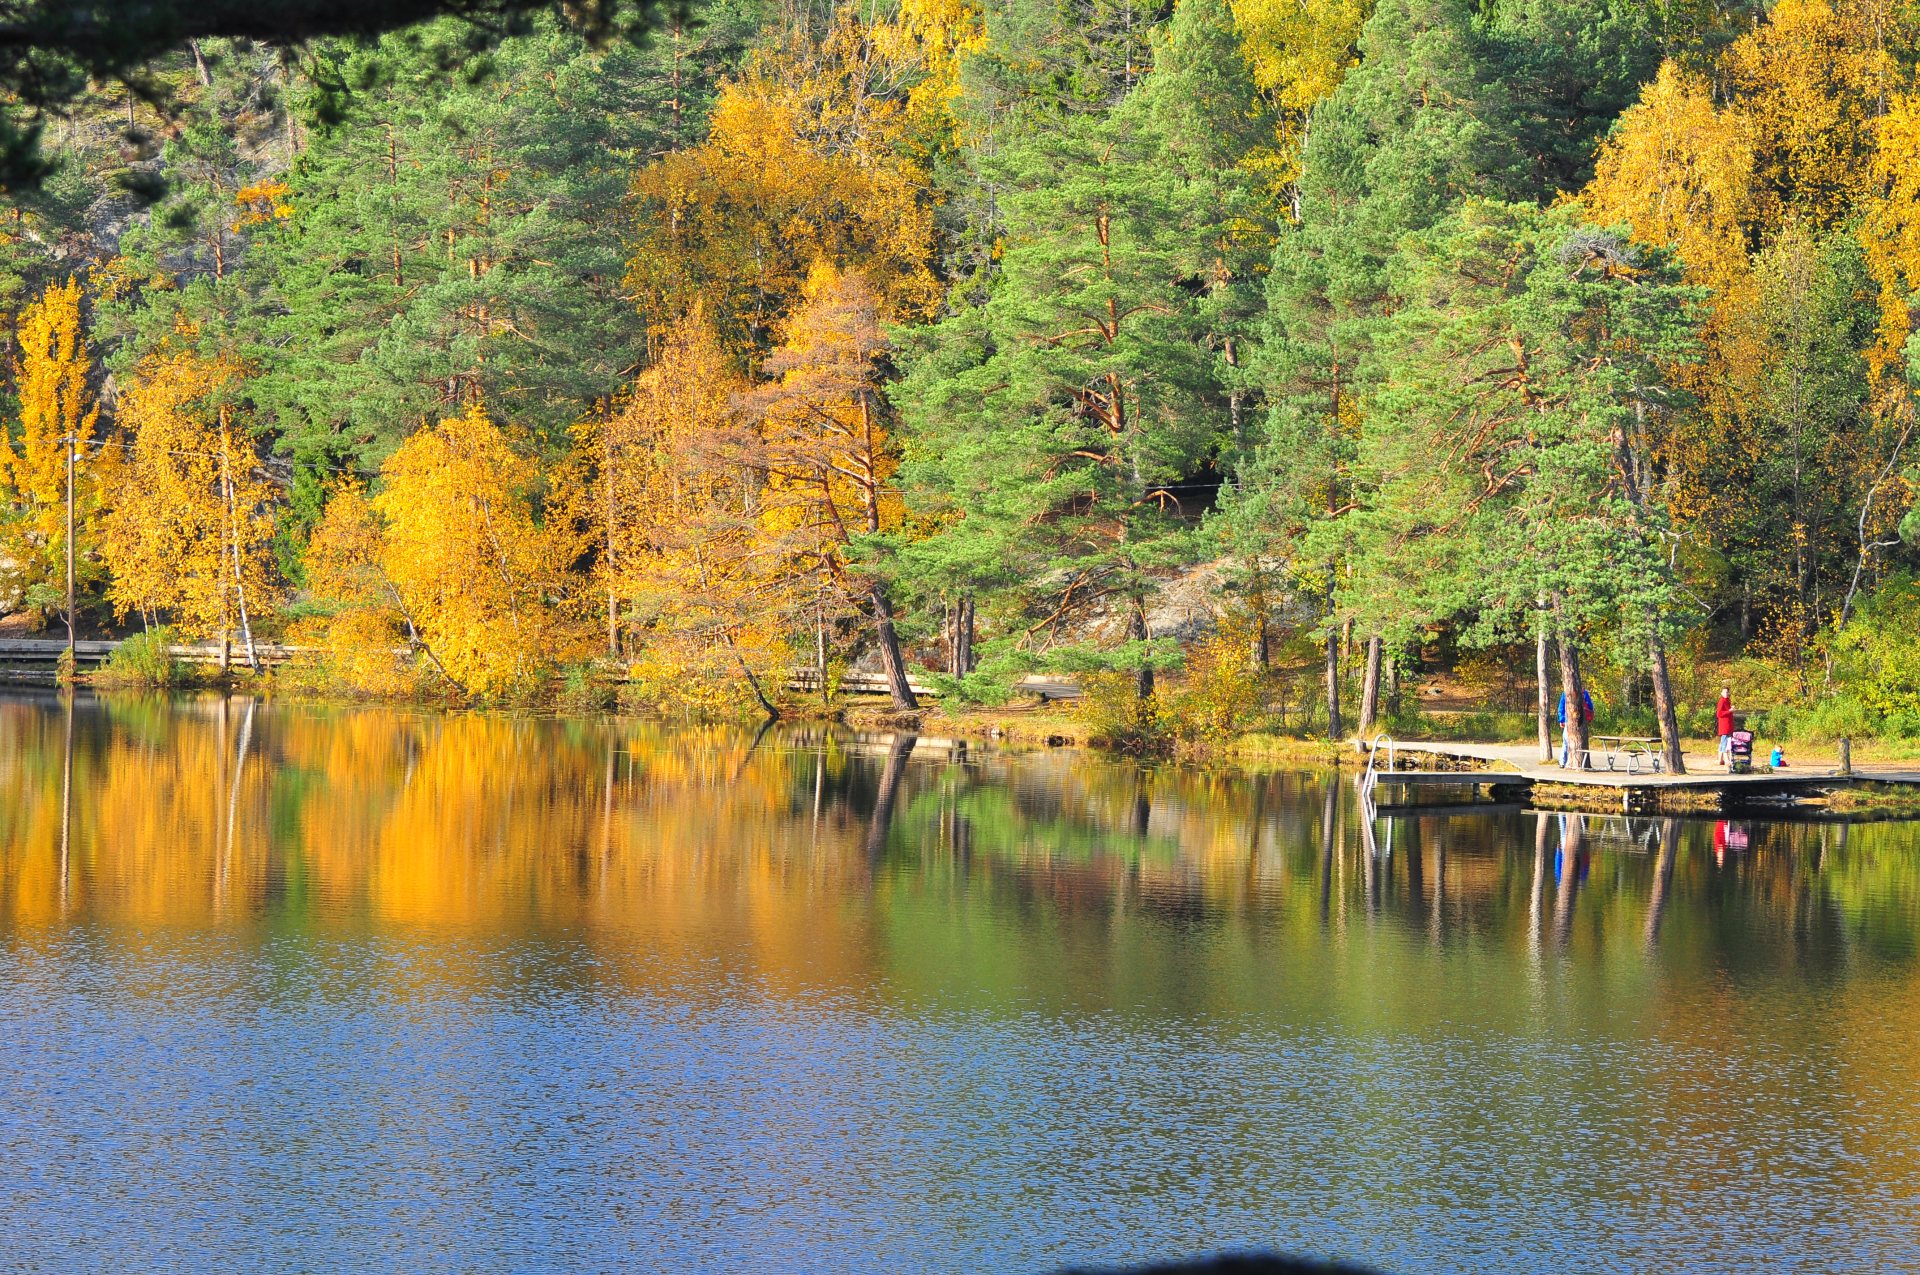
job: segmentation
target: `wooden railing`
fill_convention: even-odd
[[[0,664],[56,663],[68,647],[64,638],[0,638]],[[1079,686],[1069,679],[1031,674],[1016,681],[1014,689],[1048,700],[1075,699],[1081,694]],[[886,695],[890,689],[884,673],[846,672],[838,680],[838,691],[848,694]],[[123,643],[117,639],[87,639],[74,642],[75,659],[78,663],[104,664]],[[218,664],[221,658],[221,645],[216,643],[173,644],[167,649],[175,659],[189,663]],[[283,664],[315,648],[256,642],[253,649],[260,663],[270,665]],[[818,671],[810,667],[792,671],[787,682],[788,689],[808,693],[819,690]],[[938,697],[942,692],[910,676],[909,684],[916,696]],[[230,648],[230,663],[243,666],[247,661],[245,646],[237,643]]]
[[[52,663],[58,661],[67,648],[65,639],[40,638],[30,639],[0,639],[0,663]],[[122,644],[120,640],[104,639],[77,640],[73,643],[76,663],[105,663]],[[176,660],[192,663],[219,663],[222,648],[216,643],[173,644],[167,649]],[[285,663],[306,648],[278,644],[254,643],[254,652],[259,661],[266,664]],[[245,665],[247,654],[244,645],[236,644],[231,647],[231,662]]]
[[[1013,683],[1017,691],[1036,695],[1045,700],[1075,699],[1081,695],[1080,687],[1070,680],[1042,675],[1029,675]],[[841,693],[883,695],[891,693],[885,673],[848,672],[841,675],[837,686]],[[805,692],[817,692],[819,688],[819,672],[812,668],[794,670],[787,683],[788,689]],[[910,676],[909,685],[916,696],[939,697],[943,692],[936,688],[928,686]]]

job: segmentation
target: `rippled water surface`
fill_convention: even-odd
[[[823,731],[747,732],[195,701],[60,701],[0,698],[0,1265],[10,1269],[1035,1270],[1260,1246],[1356,1259],[1389,1271],[1920,1268],[1920,835],[1913,826],[1545,818],[1517,811],[1362,820],[1349,783],[1309,774],[1240,776]]]

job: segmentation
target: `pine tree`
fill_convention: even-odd
[[[1681,404],[1670,371],[1695,355],[1694,310],[1701,293],[1683,285],[1669,253],[1630,245],[1619,233],[1582,225],[1568,212],[1476,201],[1409,244],[1395,264],[1396,317],[1382,329],[1377,357],[1392,368],[1361,404],[1356,466],[1365,476],[1362,499],[1340,530],[1351,544],[1352,576],[1342,584],[1342,605],[1373,631],[1385,631],[1398,617],[1455,622],[1468,642],[1527,636],[1542,598],[1569,672],[1578,672],[1570,655],[1595,627],[1614,626],[1629,634],[1655,672],[1669,762],[1678,763],[1678,741],[1664,669],[1663,639],[1677,603],[1654,450],[1660,419]]]

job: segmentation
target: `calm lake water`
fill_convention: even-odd
[[[0,699],[0,1261],[8,1269],[1035,1271],[1261,1245],[1355,1260],[1390,1271],[1920,1268],[1920,833],[1914,826],[1541,818],[1518,812],[1377,820],[1371,852],[1349,779],[1141,768],[1070,751],[1006,752],[815,731],[750,732],[198,701],[18,697]]]

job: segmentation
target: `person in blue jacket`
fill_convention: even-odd
[[[1558,707],[1558,719],[1562,736],[1560,763],[1561,768],[1567,768],[1570,763],[1570,738],[1567,731],[1567,697],[1563,690],[1559,698]],[[1590,693],[1583,688],[1581,697],[1582,701],[1581,720],[1590,726],[1595,716],[1594,706]]]

